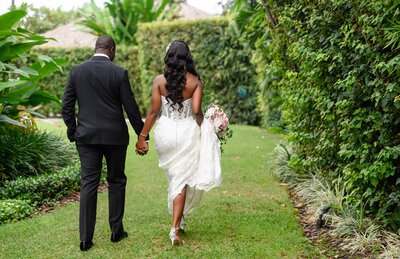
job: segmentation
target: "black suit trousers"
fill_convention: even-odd
[[[109,210],[109,222],[112,234],[122,234],[124,230],[122,221],[124,213],[126,183],[125,166],[126,155],[127,149],[127,145],[111,145],[89,144],[78,143],[76,144],[79,155],[81,164],[81,185],[79,222],[80,236],[81,241],[92,241],[93,238],[96,220],[97,198],[97,191],[100,181],[103,157],[105,157],[107,164],[107,178],[108,188]]]

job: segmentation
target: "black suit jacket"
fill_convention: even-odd
[[[106,57],[94,56],[91,59],[72,68],[69,77],[68,83],[65,89],[62,105],[62,113],[64,121],[67,126],[67,133],[69,140],[87,144],[126,145],[129,143],[129,135],[123,112],[124,108],[131,124],[138,136],[144,125],[128,79],[128,74],[126,70],[116,65]],[[78,100],[78,110],[77,123],[75,116],[75,104]]]

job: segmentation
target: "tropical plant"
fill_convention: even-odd
[[[22,28],[15,28],[16,26],[27,13],[25,9],[18,9],[6,13],[0,16],[0,127],[6,123],[26,127],[23,123],[18,120],[22,117],[26,117],[28,122],[32,114],[39,115],[33,110],[28,109],[27,107],[36,106],[41,103],[55,102],[60,103],[59,99],[43,91],[37,90],[37,82],[53,71],[60,70],[64,60],[58,59],[54,60],[47,56],[28,53],[34,47],[46,43],[49,39],[31,32]],[[35,60],[29,65],[24,65],[28,59]]]
[[[85,18],[78,23],[85,26],[90,30],[90,32],[96,35],[111,35],[118,44],[131,44],[136,45],[137,43],[135,36],[139,22],[149,22],[157,20],[161,15],[166,7],[172,0],[161,0],[157,5],[157,1],[151,0],[111,0],[105,3],[105,8],[99,8],[93,0],[92,0],[90,5],[88,5],[84,8]]]

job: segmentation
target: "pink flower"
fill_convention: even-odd
[[[227,135],[229,128],[229,119],[228,117],[221,108],[216,105],[212,104],[211,104],[205,113],[205,117],[210,123],[212,125],[217,136],[220,140],[226,141]]]

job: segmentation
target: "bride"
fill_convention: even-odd
[[[164,74],[157,76],[153,81],[151,110],[147,116],[143,129],[136,144],[136,152],[144,155],[147,151],[147,145],[145,141],[155,122],[159,118],[154,134],[155,147],[159,157],[159,167],[165,169],[168,182],[168,208],[173,218],[169,236],[173,245],[184,244],[180,234],[184,231],[184,216],[192,212],[199,205],[202,193],[220,185],[221,181],[220,152],[220,143],[208,120],[204,120],[201,108],[202,98],[202,82],[197,71],[188,46],[184,41],[174,40],[167,48],[167,52],[164,59],[165,65]]]

